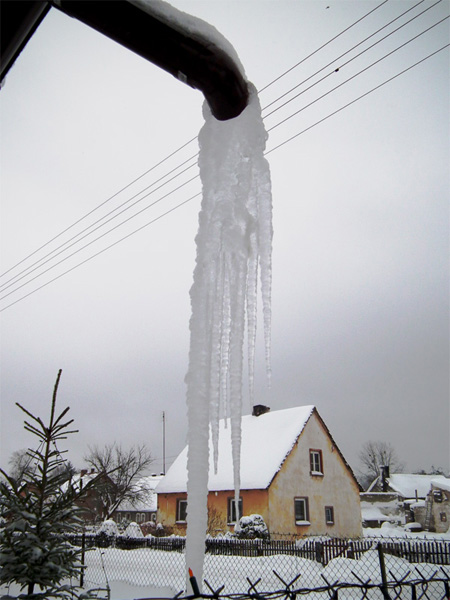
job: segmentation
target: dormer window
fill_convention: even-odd
[[[322,451],[318,449],[310,449],[310,475],[318,475],[323,476],[323,468]]]

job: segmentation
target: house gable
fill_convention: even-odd
[[[318,412],[314,410],[292,449],[274,478],[269,489],[270,527],[272,533],[295,533],[299,535],[319,535],[324,534],[333,535],[358,536],[361,532],[361,514],[359,498],[359,486],[354,475],[335,443]]]

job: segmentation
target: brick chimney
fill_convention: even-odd
[[[388,484],[389,486],[388,480],[390,476],[390,470],[388,465],[384,465],[380,467],[381,471],[382,487],[382,491],[387,493],[388,489]]]
[[[252,416],[253,416],[257,417],[270,411],[270,407],[269,407],[262,405],[254,405],[252,411]]]

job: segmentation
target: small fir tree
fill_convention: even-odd
[[[76,431],[69,429],[74,420],[63,421],[70,407],[56,415],[56,397],[61,374],[60,369],[55,383],[48,426],[18,403],[18,407],[29,417],[24,423],[24,428],[38,438],[40,444],[36,450],[28,450],[29,462],[25,477],[19,480],[0,470],[4,478],[0,483],[0,560],[2,567],[0,571],[0,583],[9,585],[16,583],[27,592],[19,597],[34,600],[52,598],[90,598],[89,593],[77,594],[77,585],[68,585],[67,581],[79,580],[82,567],[80,560],[81,551],[68,543],[66,534],[74,531],[81,521],[76,501],[86,492],[87,486],[82,490],[73,486],[71,480],[67,481],[65,461],[57,447],[57,443]]]

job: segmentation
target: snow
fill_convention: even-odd
[[[188,371],[186,376],[188,416],[187,486],[188,500],[186,568],[191,568],[198,580],[202,581],[204,542],[207,525],[207,492],[209,465],[209,444],[210,422],[215,467],[218,467],[219,416],[230,416],[233,465],[233,488],[238,499],[240,482],[242,392],[245,325],[247,319],[250,397],[253,389],[253,369],[256,328],[256,306],[258,273],[260,273],[267,369],[270,374],[270,319],[272,221],[271,184],[268,164],[263,155],[267,136],[264,128],[259,101],[255,88],[249,83],[250,103],[239,116],[226,122],[214,119],[206,102],[203,109],[205,123],[199,134],[199,164],[203,195],[196,240],[197,254],[193,285],[190,292],[192,313],[190,323],[191,334]]]
[[[431,482],[431,485],[439,489],[450,492],[450,480],[449,478],[445,478],[439,477],[441,478],[433,478]]]
[[[131,522],[126,528],[126,529],[123,535],[124,537],[136,539],[141,538],[145,537],[144,536],[140,527],[136,522]]]
[[[169,24],[173,28],[189,34],[193,39],[197,39],[207,46],[214,46],[224,51],[227,55],[231,57],[245,79],[245,71],[234,48],[226,38],[214,27],[208,23],[200,19],[175,8],[168,3],[161,0],[130,0],[131,4],[136,6],[163,22]],[[178,78],[182,79],[181,72]]]
[[[119,531],[117,525],[114,520],[110,519],[103,521],[98,532],[98,534],[103,533],[108,536],[117,536],[119,535]]]
[[[382,494],[380,494],[380,501],[368,501],[361,499],[361,508],[362,520],[363,522],[374,521],[385,522],[383,521],[397,522],[401,522],[400,509],[398,500],[382,501]],[[374,493],[373,496],[377,497]]]
[[[155,493],[155,489],[164,476],[151,475],[151,476],[142,477],[137,481],[135,486],[137,490],[145,493],[139,500],[139,501],[127,499],[120,503],[117,510],[124,511],[156,512],[157,508],[157,494]]]
[[[240,472],[241,488],[246,489],[266,489],[303,430],[314,409],[312,405],[275,411],[271,411],[256,417],[248,415],[242,417],[241,426],[242,436]],[[208,490],[212,491],[231,490],[234,482],[233,465],[230,451],[231,445],[231,433],[230,428],[226,426],[226,419],[221,419],[219,425],[219,436],[217,472],[214,471],[214,465],[209,465]],[[169,469],[166,476],[157,487],[157,493],[185,492],[187,488],[187,457],[188,447],[185,447]],[[209,452],[213,450],[212,436],[210,433],[209,444]]]
[[[388,480],[390,487],[395,491],[401,494],[405,498],[425,498],[431,487],[431,483],[437,482],[445,485],[449,485],[449,479],[443,476],[411,474],[391,474]]]

